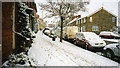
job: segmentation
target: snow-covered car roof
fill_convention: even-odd
[[[102,31],[102,33],[101,31],[99,35],[112,35],[117,36],[119,35],[113,32],[107,31]]]
[[[45,30],[45,33],[50,33],[50,30]]]
[[[77,33],[81,33],[85,35],[86,36],[97,36],[98,37],[96,33],[92,32],[79,32]]]

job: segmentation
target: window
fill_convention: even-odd
[[[86,26],[83,26],[82,28],[84,33],[86,30]]]
[[[82,34],[81,35],[80,33],[79,38],[81,41],[84,37],[84,35]]]
[[[81,18],[81,24],[83,20]]]
[[[77,22],[76,20],[76,25],[78,25],[79,19]]]
[[[99,30],[98,26],[92,26],[92,31],[99,31]]]
[[[112,17],[112,22],[115,22],[115,17]]]
[[[86,18],[84,18],[84,24],[86,22]]]
[[[80,20],[78,20],[79,25],[80,24]]]
[[[92,17],[90,17],[90,22],[92,22]]]

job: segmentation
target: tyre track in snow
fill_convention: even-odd
[[[57,41],[51,41],[53,40],[49,38],[49,37],[41,35],[41,33],[37,33],[37,35],[35,36],[37,36],[34,40],[34,42],[31,48],[30,47],[29,55],[38,61],[36,65],[43,66],[47,66],[51,65],[49,66],[54,65],[52,66],[56,65],[59,66],[63,65],[61,66],[67,66],[65,65],[72,66],[70,65],[75,66],[99,66],[103,65],[101,66],[107,66],[105,65],[112,66],[110,65],[114,66],[115,65],[116,67],[117,63],[115,63],[112,61],[108,60],[108,59],[101,56],[101,57],[96,54],[91,52],[90,54],[90,52],[80,48],[74,45],[64,41],[61,43]],[[96,57],[99,57],[97,58],[96,59],[95,61],[95,56]],[[111,61],[109,62],[106,61]],[[86,56],[87,55],[89,56]],[[36,56],[38,57],[35,57]]]
[[[66,56],[67,57],[72,61],[79,66],[81,66],[80,62],[77,61],[77,59],[83,60],[81,61],[88,63],[86,64],[95,65],[95,62],[93,60],[92,62],[88,61],[84,58],[80,56],[74,54],[64,49],[59,46],[58,47],[58,43],[56,47],[56,44],[53,42],[52,42],[49,40],[42,38],[44,40],[48,42],[52,47],[56,49],[56,53],[58,51],[61,51],[62,52],[63,50]],[[52,51],[51,54],[52,56]],[[48,38],[49,38],[49,37],[48,36]],[[49,49],[49,51],[50,51],[50,50]],[[58,52],[58,53],[59,53],[60,52]],[[72,57],[73,57],[73,58],[72,59]],[[47,59],[47,61],[48,61],[48,60]]]
[[[37,42],[35,42],[31,45],[36,45],[40,46],[37,48],[35,46],[36,50],[38,49],[39,51],[39,47],[41,48],[43,52],[44,50],[45,54],[42,54],[46,56],[45,57],[49,57],[49,58],[45,58],[47,59],[40,64],[36,64],[42,66],[46,66],[46,62],[47,63],[49,59],[51,59],[51,55],[50,57],[51,54],[50,49],[51,48],[42,46],[41,47],[42,43],[46,42],[47,41],[43,38],[45,37],[39,36],[33,40]],[[46,44],[42,44],[44,45],[49,45],[45,43]],[[39,39],[40,38],[42,39]],[[42,40],[42,41],[41,42],[41,40]],[[46,52],[46,51],[47,51],[48,52]],[[48,55],[46,55],[46,54],[47,54]],[[42,58],[42,57],[41,56],[41,58]],[[43,64],[43,62],[44,62],[44,63]]]
[[[48,50],[44,50],[48,52],[48,55],[49,59],[48,57],[44,65],[42,66],[46,66],[46,62],[47,64],[50,58],[51,60],[52,52],[50,50],[50,48],[46,49]],[[46,40],[42,37],[41,36],[42,40],[49,42]],[[51,43],[48,44],[53,45]]]
[[[52,48],[55,48],[56,50],[55,50],[58,53],[60,52],[60,55],[63,50],[65,54],[66,52],[63,48],[61,48],[55,45],[57,45],[50,41],[41,37],[43,40],[47,41],[52,46]],[[78,64],[71,58],[68,55],[66,55],[70,60],[73,61],[75,64],[77,64],[78,66],[81,66]],[[51,57],[53,55],[52,52],[50,52],[51,53]],[[63,62],[65,62],[63,60],[59,60]],[[61,52],[60,52],[61,49]],[[48,37],[49,38],[49,37]],[[50,51],[50,50],[49,50]],[[59,51],[59,52],[58,51]],[[57,56],[56,56],[57,57]],[[51,58],[50,58],[51,59]],[[48,60],[47,60],[48,61]]]

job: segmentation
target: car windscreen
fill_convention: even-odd
[[[86,39],[98,39],[101,38],[97,35],[93,33],[85,33],[84,35]]]

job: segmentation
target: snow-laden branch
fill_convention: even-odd
[[[47,0],[49,1],[45,4],[40,4],[38,5],[42,8],[40,9],[48,12],[51,14],[48,14],[45,18],[49,17],[47,18],[49,18],[55,16],[62,16],[64,18],[71,17],[72,16],[76,13],[80,11],[86,11],[85,5],[89,4],[90,3],[86,1],[84,2],[81,0],[77,2],[73,2],[70,0],[71,1],[59,0],[55,1],[51,0]],[[61,9],[60,7],[61,5]],[[49,15],[49,16],[48,17],[48,15]],[[52,15],[53,15],[54,16],[52,16]],[[66,19],[64,19],[64,20],[65,20]]]
[[[29,40],[31,39],[24,36],[20,33],[13,30],[13,32],[23,37],[27,40]]]
[[[45,18],[49,17],[48,18],[55,16],[59,16],[60,21],[61,25],[61,33],[60,42],[62,42],[62,38],[63,28],[63,24],[67,19],[68,18],[72,18],[74,14],[80,11],[85,11],[86,10],[85,6],[90,3],[86,1],[88,0],[84,0],[87,2],[85,2],[82,0],[78,0],[78,2],[73,2],[73,0],[67,1],[69,0],[55,0],[57,1],[51,0],[47,0],[47,3],[41,4],[39,4],[41,10],[47,11],[47,12],[51,14],[48,14]]]

